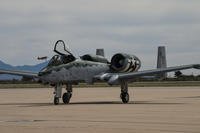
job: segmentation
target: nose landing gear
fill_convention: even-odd
[[[58,97],[54,97],[54,105],[58,105],[59,103],[59,98]]]
[[[55,85],[55,89],[54,94],[55,94],[54,99],[54,105],[58,105],[59,103],[59,98],[61,98],[62,92],[62,84],[59,83]]]
[[[67,92],[63,94],[62,99],[64,104],[68,104],[69,103],[72,96],[72,85],[71,84],[67,84],[66,87]],[[61,98],[62,92],[62,84],[56,84],[55,87],[54,95],[55,93],[54,100],[54,105],[58,105],[59,103],[59,99]]]

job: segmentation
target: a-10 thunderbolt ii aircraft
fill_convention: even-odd
[[[152,75],[181,70],[193,68],[200,69],[200,64],[196,64],[186,65],[171,67],[155,69],[150,70],[138,71],[141,66],[141,61],[135,55],[131,55],[123,53],[117,53],[112,57],[110,63],[104,56],[92,55],[88,54],[80,57],[81,58],[76,58],[66,46],[63,40],[58,40],[54,47],[54,52],[58,54],[53,56],[46,67],[42,69],[39,73],[28,72],[24,71],[6,70],[0,70],[0,74],[10,74],[14,75],[27,76],[37,78],[43,83],[52,85],[55,89],[54,94],[55,94],[54,99],[54,103],[55,105],[59,104],[59,99],[62,97],[63,103],[68,104],[72,96],[72,85],[81,82],[85,82],[89,84],[99,81],[104,81],[111,85],[121,85],[121,92],[120,96],[123,103],[128,103],[129,101],[128,86],[128,82],[131,82],[134,78],[139,77]],[[62,95],[62,86],[66,84],[66,92]]]

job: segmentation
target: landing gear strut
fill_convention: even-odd
[[[55,97],[54,98],[54,105],[58,105],[59,103],[59,98]]]
[[[62,92],[62,84],[59,83],[55,85],[55,89],[54,94],[55,94],[54,99],[54,105],[58,105],[59,103],[59,98],[61,98]]]
[[[121,83],[121,93],[120,97],[121,97],[123,103],[128,103],[129,101],[128,87],[128,86],[127,82],[123,81]]]
[[[69,103],[72,96],[72,85],[71,84],[67,84],[66,87],[67,92],[63,94],[63,98],[62,96],[63,103],[68,104]]]

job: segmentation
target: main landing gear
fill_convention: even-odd
[[[121,91],[120,98],[121,98],[123,103],[128,103],[129,101],[128,87],[128,86],[127,82],[123,81],[121,83]]]
[[[67,92],[63,94],[62,98],[63,102],[63,103],[68,104],[69,103],[72,96],[72,85],[70,84],[66,84],[66,88]],[[59,99],[61,98],[62,92],[62,84],[58,83],[60,84],[56,84],[55,87],[54,95],[55,93],[54,100],[54,105],[58,105],[59,103]]]
[[[56,84],[55,86],[55,90],[54,95],[55,93],[54,100],[54,104],[57,105],[59,104],[59,101],[61,97],[62,97],[62,100],[64,104],[68,104],[69,103],[72,96],[72,84],[66,84],[66,91],[68,91],[64,93],[63,96],[61,96],[62,94],[62,84]],[[129,101],[128,85],[127,82],[123,81],[121,83],[121,92],[120,97],[123,103],[128,103]]]
[[[72,85],[71,84],[67,84],[66,87],[67,92],[63,94],[62,101],[63,99],[63,103],[68,104],[72,96]]]

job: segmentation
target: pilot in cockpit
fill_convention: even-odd
[[[71,62],[75,60],[75,57],[72,55],[61,55],[61,59],[64,64],[70,63]]]
[[[69,48],[67,48],[63,40],[58,40],[55,45],[54,48],[54,53],[55,51],[58,55],[56,56],[58,56],[56,60],[58,61],[56,62],[60,62],[57,64],[66,64],[71,62],[75,60],[76,59],[70,51]]]

